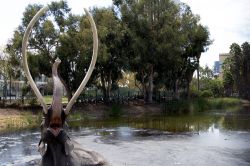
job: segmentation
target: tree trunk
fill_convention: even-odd
[[[187,99],[191,98],[190,97],[190,83],[188,79],[187,81]]]
[[[199,69],[199,62],[198,62],[197,75],[197,89],[199,92],[200,88],[200,82]]]
[[[109,70],[108,81],[107,90],[107,94],[108,96],[106,97],[110,98],[111,92],[112,79],[111,76],[112,72],[110,71]]]
[[[60,74],[59,72],[58,75],[59,78],[63,84],[65,88],[67,97],[68,99],[68,103],[72,97],[72,92],[70,88],[63,79]]]
[[[149,85],[148,90],[148,100],[147,98],[148,103],[152,103],[153,101],[153,76],[154,72],[153,67],[152,65],[150,69],[149,82],[149,84],[148,87]]]
[[[145,79],[144,75],[145,77],[144,72],[141,73],[142,83],[141,81],[142,87],[142,91],[144,98],[144,102],[147,102],[147,97],[148,99],[147,95],[148,97],[146,82],[145,84]]]
[[[109,99],[107,92],[107,88],[106,88],[104,75],[105,74],[101,73],[101,87],[104,98],[104,102],[106,103],[110,100]]]
[[[174,86],[174,97],[177,99],[179,99],[178,86],[178,79],[176,79]]]

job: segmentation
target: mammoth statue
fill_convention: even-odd
[[[54,63],[52,69],[52,74],[54,86],[53,87],[53,100],[51,105],[49,108],[45,103],[45,101],[37,87],[30,73],[27,61],[27,57],[26,52],[28,39],[31,32],[32,28],[41,15],[49,8],[46,6],[41,9],[38,12],[33,18],[29,24],[24,35],[22,45],[23,65],[25,73],[31,87],[43,108],[43,113],[44,117],[43,121],[41,125],[41,139],[38,147],[39,151],[42,156],[40,163],[41,166],[108,166],[109,164],[101,155],[95,152],[87,150],[80,148],[80,145],[70,139],[66,131],[64,130],[65,126],[65,121],[70,111],[72,106],[77,98],[80,94],[88,81],[91,75],[95,65],[97,57],[98,45],[98,38],[97,31],[94,20],[88,11],[84,9],[91,24],[93,35],[93,53],[91,62],[89,68],[85,77],[77,90],[65,108],[64,109],[62,103],[63,89],[63,85],[61,81],[58,76],[57,71],[59,65],[61,61],[57,58]]]

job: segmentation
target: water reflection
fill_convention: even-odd
[[[250,165],[250,114],[231,114],[205,114],[189,116],[154,117],[155,118],[133,119],[113,119],[98,121],[80,121],[71,123],[72,128],[68,131],[72,138],[77,140],[82,146],[99,152],[105,156],[115,166],[122,166],[129,165],[140,166],[142,165],[147,166],[169,165],[202,165],[206,166],[213,165],[223,165],[227,166],[234,165]],[[13,165],[17,166],[36,165],[31,161],[41,158],[37,151],[37,146],[40,136],[39,130],[20,131],[16,133],[0,134],[0,166],[8,166]]]
[[[109,127],[109,128],[113,127],[126,126],[141,129],[155,129],[164,131],[175,132],[180,132],[197,131],[206,129],[215,121],[214,117],[207,116],[207,117],[204,116],[202,120],[202,117],[172,117],[154,118],[134,119],[112,119],[101,121],[82,122],[78,122],[77,126],[91,127],[98,128]]]

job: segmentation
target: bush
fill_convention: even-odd
[[[31,98],[29,101],[30,106],[33,107],[37,105],[38,105],[37,99],[34,97],[35,98]]]
[[[109,116],[114,117],[120,117],[122,114],[122,110],[120,105],[116,104],[114,105],[112,105],[111,109],[107,110],[109,111]]]
[[[174,100],[164,103],[162,109],[163,109],[163,113],[183,113],[194,112],[198,112],[215,109],[223,109],[239,107],[242,104],[240,99],[234,98],[205,98],[202,97],[193,99],[185,100]]]
[[[208,98],[209,97],[213,97],[213,92],[210,90],[203,90],[201,93],[201,97]]]
[[[190,94],[190,98],[197,98],[201,96],[201,92],[196,89],[191,89]]]
[[[211,109],[220,109],[232,107],[239,106],[241,105],[241,100],[237,98],[216,98],[212,99],[209,99],[208,101]]]
[[[210,106],[208,100],[202,97],[201,97],[199,98],[198,98],[194,100],[190,101],[191,106],[192,110],[189,111],[197,111],[199,112],[204,111],[210,109]]]

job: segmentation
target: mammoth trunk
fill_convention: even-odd
[[[53,116],[60,117],[61,115],[62,105],[63,89],[63,85],[59,77],[58,78],[58,74],[57,70],[59,65],[61,61],[58,59],[56,59],[55,63],[53,65],[52,69],[53,85],[54,83],[53,88],[53,97],[52,106],[52,110],[54,110],[53,112]]]

